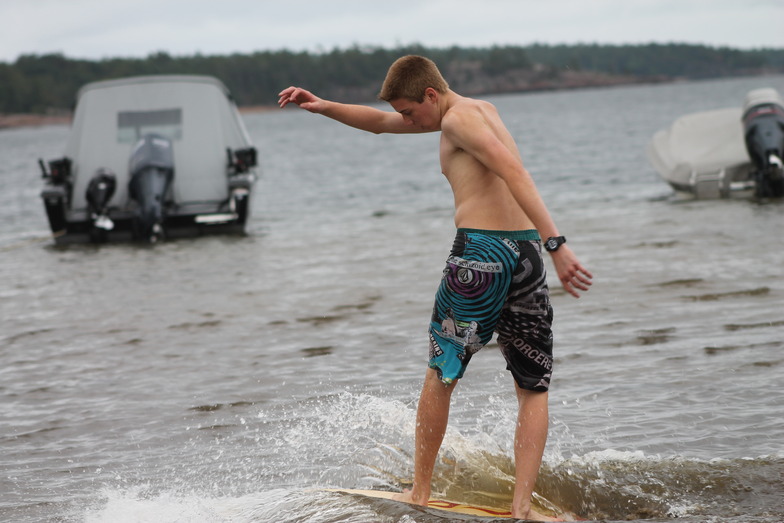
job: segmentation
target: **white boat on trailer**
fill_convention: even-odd
[[[721,109],[685,115],[677,119],[670,128],[658,131],[648,145],[647,155],[655,169],[676,191],[690,194],[698,198],[754,197],[761,198],[784,198],[784,171],[781,166],[784,155],[784,104],[778,92],[770,87],[748,92],[743,107]]]
[[[47,162],[39,161],[46,182],[41,194],[51,229],[57,243],[137,239],[152,243],[162,238],[194,235],[206,232],[243,232],[249,216],[251,194],[256,177],[257,154],[229,91],[219,80],[208,76],[163,75],[131,77],[87,84],[79,90],[71,129],[63,157]]]

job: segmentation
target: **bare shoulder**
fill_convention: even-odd
[[[493,104],[487,101],[468,98],[462,98],[451,106],[442,119],[442,133],[447,141],[462,149],[472,149],[478,147],[486,147],[500,140],[506,142],[506,137],[507,132],[497,110]]]
[[[494,105],[489,102],[470,98],[462,97],[450,107],[443,117],[442,122],[442,130],[449,132],[458,132],[473,129],[477,126],[486,125],[498,117],[498,113]]]

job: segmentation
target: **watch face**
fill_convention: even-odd
[[[546,250],[551,251],[551,252],[556,250],[565,242],[565,238],[561,237],[551,237],[546,240],[545,245]]]

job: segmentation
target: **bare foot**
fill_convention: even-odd
[[[526,520],[534,521],[557,522],[562,522],[566,521],[565,519],[547,516],[538,512],[531,508],[526,515],[517,515],[513,513],[513,517]]]
[[[391,498],[394,500],[416,505],[427,506],[429,496],[423,499],[425,500],[415,498],[412,489],[404,489],[402,493],[397,494]]]

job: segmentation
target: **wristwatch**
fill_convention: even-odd
[[[544,243],[545,249],[549,252],[553,252],[557,250],[562,244],[566,243],[566,238],[563,236],[559,236],[557,237],[549,237]]]

